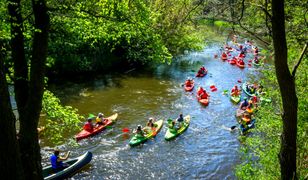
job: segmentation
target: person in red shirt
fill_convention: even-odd
[[[186,82],[185,80],[185,85],[189,87],[192,86],[193,82],[194,81],[190,78],[187,78]]]
[[[83,129],[87,131],[92,131],[94,127],[92,123],[92,119],[94,118],[88,118],[86,123],[84,124]]]
[[[240,94],[240,90],[238,88],[236,84],[232,89],[231,92],[231,96],[238,96]]]
[[[205,90],[201,87],[199,87],[198,94],[198,96],[202,99],[207,99],[209,95],[206,91],[207,90]]]
[[[221,56],[221,57],[222,60],[226,60],[227,59],[227,55],[224,51]]]

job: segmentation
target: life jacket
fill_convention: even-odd
[[[202,94],[203,91],[204,93],[204,89],[199,89],[197,93],[198,95]]]
[[[91,123],[90,122],[86,122],[83,127],[84,130],[88,131],[92,131],[93,129],[93,127]]]
[[[207,99],[208,97],[208,96],[207,92],[203,91],[203,92],[199,94],[203,94],[201,96],[201,99]]]
[[[250,124],[251,119],[249,118],[243,117],[242,120],[248,124],[249,122]]]
[[[190,80],[186,80],[185,85],[188,86],[192,86],[192,81]]]
[[[238,89],[232,88],[231,93],[232,93],[237,96],[239,94],[239,90]]]

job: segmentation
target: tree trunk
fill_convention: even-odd
[[[3,138],[0,139],[0,172],[2,177],[8,177],[11,179],[23,179],[23,170],[21,165],[21,161],[20,157],[19,148],[16,136],[15,119],[12,109],[11,105],[10,100],[4,67],[4,61],[1,51],[0,53],[0,118],[0,124],[1,134]],[[0,45],[0,51],[2,48],[1,43]]]
[[[42,98],[44,90],[45,65],[47,54],[48,39],[49,21],[49,17],[47,13],[47,9],[46,5],[45,0],[32,0],[32,4],[35,20],[35,29],[37,29],[34,34],[33,43],[29,85],[28,97],[25,108],[26,110],[23,115],[20,115],[20,138],[19,140],[21,151],[22,156],[21,156],[26,179],[30,179],[34,180],[39,179],[43,179],[42,172],[41,160],[40,151],[40,147],[38,141],[38,137],[37,128],[40,114],[42,106]]]
[[[8,7],[9,12],[10,16],[11,30],[11,43],[12,55],[12,59],[14,63],[14,84],[15,98],[17,105],[19,114],[24,114],[25,112],[25,106],[27,101],[28,95],[28,67],[27,62],[25,56],[24,43],[23,26],[23,22],[21,13],[21,9],[20,0],[10,0]]]
[[[296,94],[295,85],[295,81],[289,70],[287,62],[287,47],[285,29],[284,2],[283,0],[272,0],[272,27],[273,39],[275,55],[275,65],[276,73],[279,85],[282,98],[283,108],[283,113],[282,117],[283,123],[283,131],[281,137],[281,147],[279,157],[281,169],[281,178],[284,180],[296,179],[296,148],[297,126],[297,112],[298,100]]]

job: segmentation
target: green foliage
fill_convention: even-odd
[[[204,39],[199,37],[200,33],[196,33],[196,27],[187,19],[192,17],[197,13],[194,11],[194,1],[190,0],[182,0],[175,3],[170,0],[166,1],[158,0],[148,2],[141,0],[132,1],[126,0],[122,1],[112,0],[96,0],[94,1],[82,1],[75,3],[66,3],[57,4],[51,1],[50,4],[56,11],[51,11],[52,28],[50,36],[50,55],[54,61],[54,65],[51,69],[55,71],[71,72],[94,71],[108,68],[123,63],[139,63],[144,64],[150,62],[171,62],[172,55],[185,52],[183,50],[195,50],[200,48]]]
[[[55,98],[54,94],[47,90],[45,90],[43,98],[42,105],[43,105],[42,112],[45,116],[41,119],[41,123],[45,128],[46,129],[42,132],[45,138],[44,140],[48,141],[48,142],[56,145],[63,144],[63,142],[67,140],[66,139],[68,134],[72,134],[72,132],[76,132],[81,129],[80,128],[80,120],[84,118],[83,117],[77,114],[77,110],[69,106],[64,107],[60,104],[60,100],[56,97]]]
[[[264,79],[260,82],[266,87],[268,87],[268,95],[274,99],[273,103],[262,106],[256,115],[257,122],[256,127],[253,131],[253,136],[245,139],[245,145],[242,149],[242,155],[244,162],[236,167],[236,174],[239,179],[280,179],[280,166],[278,156],[280,149],[280,137],[282,130],[282,122],[281,113],[282,105],[281,98],[275,74],[274,68],[272,66],[271,68],[263,71]],[[306,69],[308,68],[307,57],[305,58],[300,66],[296,75],[296,82],[298,102],[298,121],[297,144],[297,171],[299,179],[304,179],[308,174],[308,148],[307,137],[308,121],[307,104],[308,102],[307,87],[308,82]],[[300,47],[294,46],[289,46],[289,56],[290,64],[294,64],[301,51]]]

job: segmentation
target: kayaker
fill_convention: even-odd
[[[202,99],[207,99],[209,95],[208,94],[206,91],[207,90],[205,90],[201,87],[199,87],[198,92],[198,96]]]
[[[104,114],[102,113],[98,113],[97,117],[96,118],[96,125],[103,125],[105,123]]]
[[[51,163],[53,171],[54,171],[54,173],[58,172],[64,169],[69,166],[67,163],[63,163],[64,160],[67,160],[70,153],[70,151],[68,151],[64,157],[60,157],[59,155],[60,151],[56,149],[54,152],[54,153],[50,158]]]
[[[258,51],[258,47],[255,47],[254,52],[256,54],[258,54],[259,50]]]
[[[185,85],[189,87],[192,86],[193,82],[193,81],[189,76],[185,82]]]
[[[137,129],[135,132],[136,134],[143,137],[144,135],[144,131],[143,133],[142,127],[143,126],[139,125],[138,124]]]
[[[221,56],[221,59],[226,60],[227,59],[227,55],[224,51]]]
[[[238,61],[238,62],[240,65],[244,65],[245,64],[243,60],[239,58]]]
[[[240,90],[239,90],[237,85],[236,85],[232,88],[231,92],[231,96],[238,96],[240,94]]]
[[[240,107],[240,109],[245,110],[247,107],[248,109],[249,104],[247,100],[247,96],[246,98],[245,96],[243,102],[241,102]]]
[[[178,129],[180,129],[182,127],[184,120],[182,112],[176,120],[178,123]]]
[[[206,69],[203,64],[202,67],[200,68],[205,74],[206,71]]]
[[[90,117],[86,120],[88,121],[84,124],[83,129],[87,131],[92,131],[94,127],[92,123],[92,121],[93,117]]]
[[[205,74],[205,72],[202,68],[202,66],[198,71],[199,76],[201,74]]]
[[[258,56],[255,56],[253,61],[254,61],[255,64],[259,64],[259,61]]]
[[[154,122],[154,118],[150,117],[147,123],[147,127],[149,127],[153,128],[154,127],[154,123],[152,122]]]

